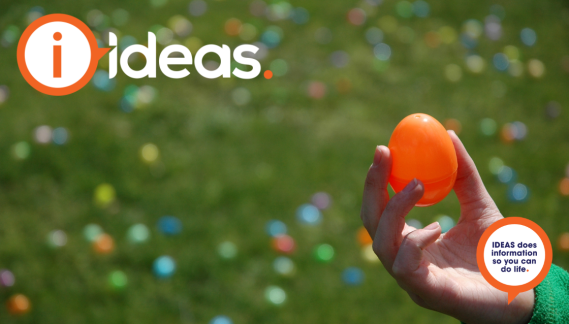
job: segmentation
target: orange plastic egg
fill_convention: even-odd
[[[426,114],[417,113],[408,116],[399,123],[393,132],[388,146],[391,152],[393,164],[389,182],[395,192],[399,192],[411,181],[416,178],[424,184],[424,195],[415,206],[429,206],[437,203],[447,196],[454,186],[458,166],[456,154],[452,141],[445,129],[436,119]]]
[[[104,233],[104,234],[99,235],[99,237],[93,243],[93,247],[95,251],[99,254],[107,254],[111,253],[114,249],[114,242],[113,238],[109,235]]]
[[[363,227],[362,227],[358,230],[357,235],[357,239],[361,246],[365,246],[373,243],[373,240],[366,229]]]
[[[558,239],[558,249],[563,252],[569,252],[569,233],[565,232],[566,233],[561,234]]]
[[[30,309],[30,304],[29,299],[25,296],[21,294],[16,294],[9,299],[7,303],[7,307],[9,312],[14,315],[19,315],[27,313]]]

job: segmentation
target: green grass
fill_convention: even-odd
[[[489,65],[480,76],[468,72],[464,63],[465,50],[458,42],[433,49],[424,45],[423,34],[447,24],[459,32],[463,21],[473,18],[483,21],[494,1],[467,2],[430,1],[431,15],[427,18],[398,19],[400,26],[409,26],[417,34],[412,44],[402,44],[394,34],[386,34],[385,41],[393,48],[393,56],[385,73],[375,71],[372,47],[365,42],[364,31],[386,15],[396,16],[395,1],[387,0],[369,14],[364,26],[349,26],[344,16],[356,4],[343,1],[292,1],[293,6],[304,6],[312,15],[307,25],[296,25],[290,20],[273,22],[250,15],[247,1],[208,1],[209,11],[202,18],[187,15],[187,1],[170,0],[166,6],[154,9],[145,1],[57,1],[3,1],[0,5],[0,31],[13,24],[25,30],[24,14],[35,5],[43,6],[47,13],[66,13],[84,20],[88,11],[96,8],[108,15],[117,8],[128,9],[132,18],[120,31],[144,42],[147,31],[155,24],[167,25],[168,18],[178,13],[188,16],[194,26],[193,34],[207,44],[228,44],[232,49],[245,41],[223,34],[223,22],[232,17],[257,25],[260,31],[273,24],[283,28],[284,40],[261,62],[264,71],[275,58],[285,59],[290,72],[273,80],[204,79],[190,66],[191,76],[181,80],[168,79],[159,72],[156,79],[131,80],[119,71],[116,88],[109,93],[97,91],[91,84],[69,97],[50,97],[33,90],[23,79],[16,65],[16,44],[0,50],[0,83],[10,86],[10,99],[0,106],[0,267],[12,270],[16,277],[16,286],[0,289],[0,303],[19,292],[29,296],[33,311],[17,318],[0,309],[0,323],[208,323],[215,315],[225,314],[238,323],[457,323],[454,319],[416,306],[381,266],[363,261],[355,235],[360,226],[359,211],[364,180],[376,144],[387,144],[392,131],[403,116],[424,111],[442,121],[452,117],[462,122],[461,137],[478,167],[486,186],[505,216],[525,216],[541,225],[555,244],[558,234],[569,230],[569,200],[558,193],[557,187],[569,158],[568,74],[561,66],[562,57],[569,54],[567,3],[560,1],[500,1],[506,10],[503,38],[494,42],[482,36],[476,51]],[[291,257],[298,268],[294,277],[285,278],[273,272],[272,263],[276,256],[263,227],[270,218],[284,221],[299,247]],[[493,69],[490,59],[507,44],[519,47],[522,63],[537,57],[547,66],[544,77],[536,80],[526,73],[518,79]],[[532,193],[527,203],[518,204],[508,201],[505,187],[488,171],[488,161],[495,155],[518,172],[518,181],[527,185]],[[317,191],[327,191],[335,201],[319,227],[305,228],[297,223],[294,211]],[[499,125],[518,120],[527,124],[528,136],[524,141],[504,144],[497,135],[485,138],[478,129],[481,118],[494,118]],[[150,84],[160,92],[157,102],[126,115],[117,107],[125,86]],[[96,255],[82,234],[85,224],[96,223],[116,239],[116,250],[108,256]],[[442,203],[426,208],[415,208],[409,216],[427,224],[440,213],[459,218],[459,204],[453,192]],[[69,129],[70,141],[63,146],[37,144],[32,133],[40,124]],[[165,254],[173,256],[179,268],[174,276],[166,280],[155,279],[151,271],[153,259]],[[156,221],[165,214],[181,218],[184,228],[179,236],[166,237],[157,232]],[[94,188],[103,182],[115,186],[117,199],[109,208],[99,208],[93,201]],[[134,247],[125,239],[128,227],[141,222],[151,228],[150,242]],[[341,272],[350,265],[362,268],[366,277],[363,285],[349,288],[341,280]],[[329,243],[336,249],[336,257],[329,265],[315,262],[311,250],[320,243]],[[264,300],[264,289],[275,284],[287,291],[287,302],[278,308]],[[139,150],[146,143],[155,143],[160,151],[159,166],[149,166],[140,159]],[[108,286],[108,275],[116,269],[126,272],[129,282],[125,291],[115,292]],[[216,253],[219,242],[232,240],[240,249],[236,260],[222,260]],[[67,232],[67,246],[54,250],[46,244],[46,234],[57,228]],[[308,98],[305,87],[308,81],[325,82],[328,94],[321,100]],[[230,95],[236,87],[247,87],[253,99],[247,106],[235,106]],[[331,65],[328,56],[338,49],[350,54],[350,65],[339,70]],[[526,26],[537,30],[537,46],[526,48],[519,39],[519,31]],[[24,140],[32,145],[29,158],[17,161],[11,152],[14,144]],[[446,64],[459,64],[464,74],[459,82],[451,83],[443,76]],[[327,26],[335,36],[330,44],[321,45],[313,40],[316,28]],[[553,99],[563,106],[561,116],[554,120],[546,118],[543,107]],[[347,77],[353,86],[349,94],[336,91],[336,81]],[[492,82],[498,80],[508,87],[505,96],[497,98],[492,92]],[[554,247],[554,263],[569,268],[569,258]]]

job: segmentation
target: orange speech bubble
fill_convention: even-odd
[[[75,92],[87,84],[95,73],[98,62],[111,48],[99,48],[95,37],[89,27],[77,18],[64,14],[50,14],[37,19],[28,26],[20,38],[17,51],[17,59],[19,68],[25,80],[35,89],[48,95],[61,96]],[[67,53],[78,44],[69,44],[62,49],[62,45],[56,45],[62,38],[69,41],[69,35],[64,35],[58,30],[49,37],[42,36],[33,38],[35,47],[33,52],[37,52],[35,56],[26,51],[30,44],[30,39],[37,30],[50,23],[61,23],[70,25],[78,30],[84,40],[83,44],[87,44],[89,50],[83,56],[88,57],[90,51],[90,58],[82,68],[83,73],[69,84],[61,85],[57,80],[62,78],[61,72],[63,64],[69,65],[69,70],[76,69],[73,65],[82,59]],[[36,75],[41,74],[43,70],[53,71],[51,81],[47,79],[40,80]],[[50,62],[46,57],[53,57]],[[48,39],[53,36],[53,40]]]
[[[509,217],[500,220],[489,226],[483,234],[479,241],[477,249],[477,261],[479,269],[481,273],[488,283],[497,289],[508,293],[508,304],[510,304],[519,293],[527,291],[534,288],[545,278],[548,273],[552,263],[552,249],[550,241],[543,229],[535,223],[527,219],[519,217]],[[543,245],[544,257],[543,265],[539,273],[531,281],[518,285],[505,284],[497,279],[491,274],[485,261],[485,250],[488,248],[487,243],[491,236],[498,230],[511,225],[518,225],[523,226],[532,231],[538,236]],[[513,241],[517,247],[519,237],[511,237],[501,237],[508,244]],[[514,267],[522,268],[522,266],[517,264]],[[503,264],[494,267],[494,268],[502,266]],[[529,269],[525,270],[529,274]],[[527,243],[536,243],[534,242],[524,242]],[[507,253],[512,250],[506,250]],[[507,274],[511,277],[513,275]]]

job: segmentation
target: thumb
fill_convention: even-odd
[[[488,193],[473,161],[463,144],[454,131],[448,131],[454,146],[456,152],[458,165],[457,175],[455,184],[453,188],[461,205],[461,220],[470,220],[467,218],[479,217],[485,215],[485,211],[490,210],[493,212],[499,212],[493,200]]]
[[[420,267],[423,257],[423,249],[435,242],[441,233],[441,228],[439,222],[435,222],[422,229],[419,229],[409,233],[402,242],[393,265],[392,270],[394,276],[402,285],[406,286],[409,279],[411,279],[416,272]]]

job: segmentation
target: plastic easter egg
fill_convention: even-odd
[[[14,295],[8,300],[6,305],[10,314],[17,315],[21,315],[26,313],[29,312],[29,311],[31,307],[29,299],[24,295],[20,294],[15,294],[17,295]]]
[[[93,249],[99,254],[107,254],[111,253],[114,249],[114,242],[113,238],[109,235],[105,233],[104,233],[100,235],[99,236],[96,241],[93,242]]]
[[[128,279],[125,273],[119,270],[118,270],[111,272],[108,278],[108,281],[111,288],[117,291],[122,290],[126,287],[128,283]]]
[[[364,274],[362,270],[356,267],[349,267],[344,270],[342,274],[342,278],[345,283],[352,286],[360,285],[363,282],[364,278]]]
[[[569,233],[565,232],[560,235],[558,239],[558,249],[563,252],[569,252]]]
[[[454,186],[458,166],[456,154],[452,141],[445,129],[436,119],[426,114],[417,113],[408,116],[399,123],[393,132],[388,146],[391,152],[393,164],[389,182],[395,192],[399,192],[411,181],[415,178],[421,181],[424,186],[424,195],[415,206],[429,206],[437,203],[447,196]]]
[[[156,277],[162,279],[171,277],[175,273],[176,267],[176,262],[170,256],[164,255],[156,259],[153,264],[153,271]]]
[[[14,285],[15,281],[15,277],[12,272],[6,269],[0,269],[0,286],[5,287],[10,287]]]
[[[365,246],[373,243],[373,240],[366,229],[364,227],[360,227],[358,230],[357,235],[357,239],[361,246]]]
[[[293,238],[285,234],[284,235],[280,235],[276,236],[272,239],[272,246],[274,250],[281,253],[290,254],[294,251],[296,246],[295,242]]]

